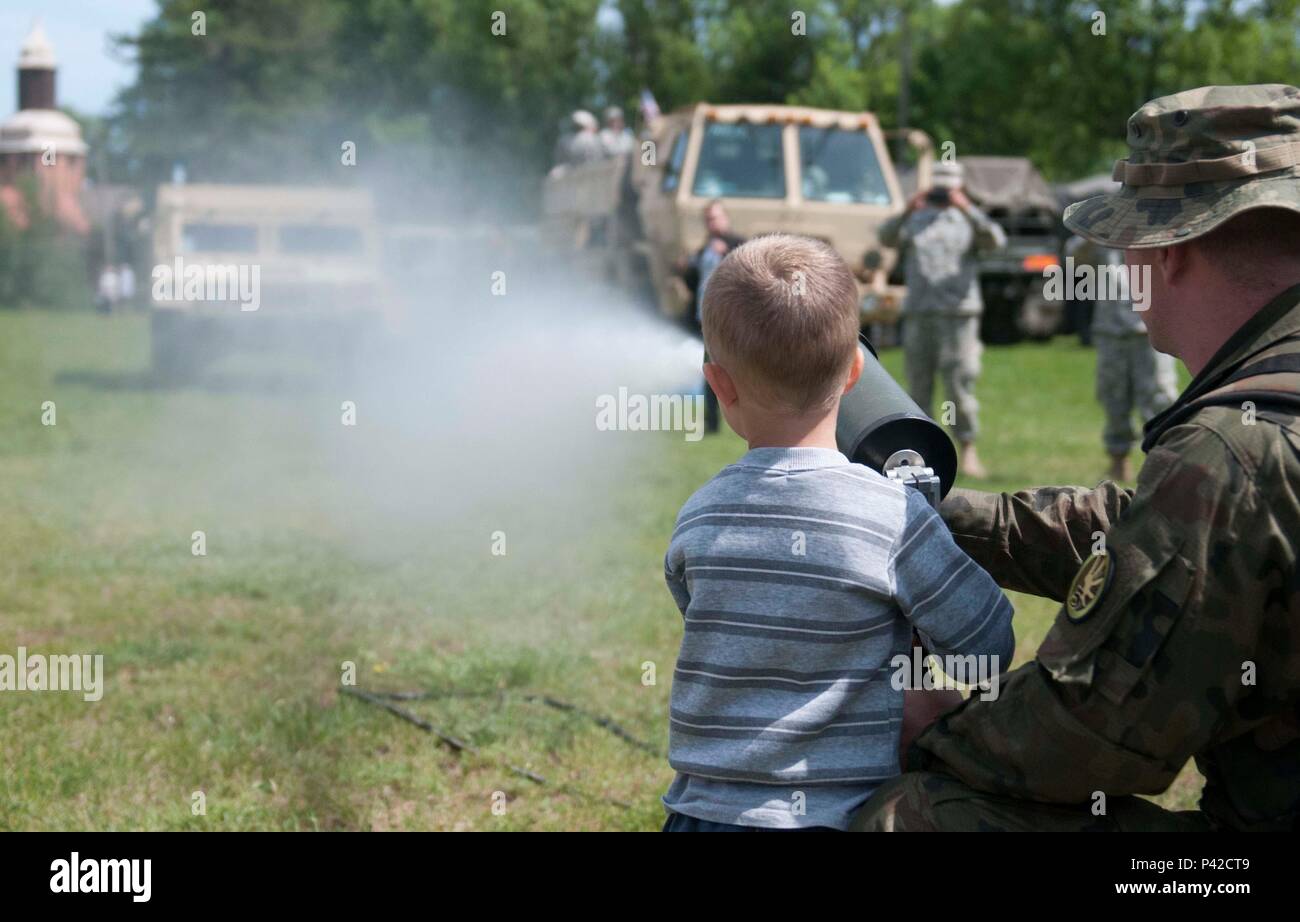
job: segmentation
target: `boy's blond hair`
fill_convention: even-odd
[[[805,412],[829,406],[840,392],[851,365],[859,331],[858,289],[850,269],[830,246],[813,238],[773,233],[753,239],[728,254],[707,281],[702,308],[703,337],[709,356],[759,394],[759,399],[777,409]]]

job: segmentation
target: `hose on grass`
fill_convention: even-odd
[[[665,758],[666,754],[663,749],[634,735],[611,718],[588,710],[578,705],[544,694],[503,690],[477,692],[455,691],[419,691],[374,692],[377,697],[395,701],[432,700],[456,698],[497,697],[503,699],[511,696],[530,703],[539,703],[556,710],[576,714],[583,717],[632,746],[660,758]]]
[[[592,802],[605,803],[629,811],[634,807],[625,801],[589,793],[565,784],[550,781],[544,776],[506,761],[491,760],[472,744],[449,733],[410,711],[395,704],[394,700],[421,700],[454,697],[487,697],[489,693],[459,693],[407,692],[372,693],[349,686],[341,686],[340,691],[344,694],[378,707],[432,735],[454,752],[471,756],[483,763],[496,766],[540,786],[550,786],[561,792]],[[599,715],[592,715],[573,705],[545,696],[530,695],[524,697],[538,700],[563,710],[571,710],[599,720]],[[634,743],[646,746],[609,720],[607,729]]]

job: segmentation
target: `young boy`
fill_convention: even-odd
[[[903,693],[890,660],[909,655],[913,628],[936,654],[999,656],[994,673],[1009,665],[1013,650],[1011,606],[990,577],[961,552],[922,495],[849,460],[836,449],[835,430],[840,398],[860,376],[857,289],[849,269],[829,246],[808,238],[774,234],[750,241],[729,254],[710,279],[704,302],[705,374],[731,427],[748,442],[750,451],[698,490],[681,509],[665,562],[667,584],[686,621],[671,694],[669,761],[678,773],[662,801],[670,813],[664,831],[843,828],[879,783],[897,774]]]

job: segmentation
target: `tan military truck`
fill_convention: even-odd
[[[778,230],[812,236],[829,242],[860,276],[864,324],[895,318],[904,289],[886,281],[898,258],[895,251],[881,246],[876,235],[882,222],[903,210],[905,203],[884,133],[873,114],[780,105],[715,105],[701,103],[659,118],[630,157],[555,167],[546,181],[543,202],[548,238],[596,262],[621,285],[642,279],[663,313],[677,318],[686,314],[692,299],[678,272],[681,260],[704,244],[703,211],[716,198],[724,203],[736,232],[746,237]],[[921,131],[903,130],[889,134],[916,150],[918,172],[927,183],[933,155],[930,139]]]
[[[331,357],[346,355],[363,332],[392,317],[385,314],[391,301],[383,293],[377,224],[372,199],[364,190],[263,185],[174,184],[158,187],[152,227],[154,266],[149,281],[154,374],[165,381],[186,379],[229,352],[288,345]]]

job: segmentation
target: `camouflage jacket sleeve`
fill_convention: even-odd
[[[1007,244],[1006,235],[1002,227],[986,215],[978,207],[972,206],[961,210],[971,224],[975,232],[975,250],[982,253],[999,250]]]
[[[905,209],[902,213],[884,221],[878,229],[878,241],[884,246],[895,248],[901,248],[909,242],[910,238],[907,226],[908,219],[912,213],[910,209]]]
[[[1131,503],[1132,493],[1106,481],[1094,489],[1075,487],[1049,487],[1002,495],[955,488],[941,505],[941,512],[959,546],[1006,588],[1062,601],[1071,580],[1102,534],[1106,532]]]
[[[1267,710],[1252,705],[1243,677],[1244,663],[1273,655],[1268,644],[1286,642],[1270,635],[1267,598],[1286,598],[1286,583],[1296,566],[1290,538],[1255,481],[1232,456],[1216,433],[1202,426],[1186,425],[1170,430],[1148,457],[1133,501],[1107,533],[1104,573],[1091,562],[1060,613],[1033,661],[1002,677],[999,695],[988,701],[972,698],[926,731],[909,751],[909,769],[941,770],[980,790],[1046,802],[1086,803],[1099,791],[1114,795],[1163,792],[1187,760],[1234,724],[1246,729],[1269,719]],[[1101,521],[1100,507],[1051,494],[1033,515],[1010,517],[1015,527],[1052,523],[1042,534],[1065,549],[1075,546],[1065,535],[1076,508],[1092,523]]]

